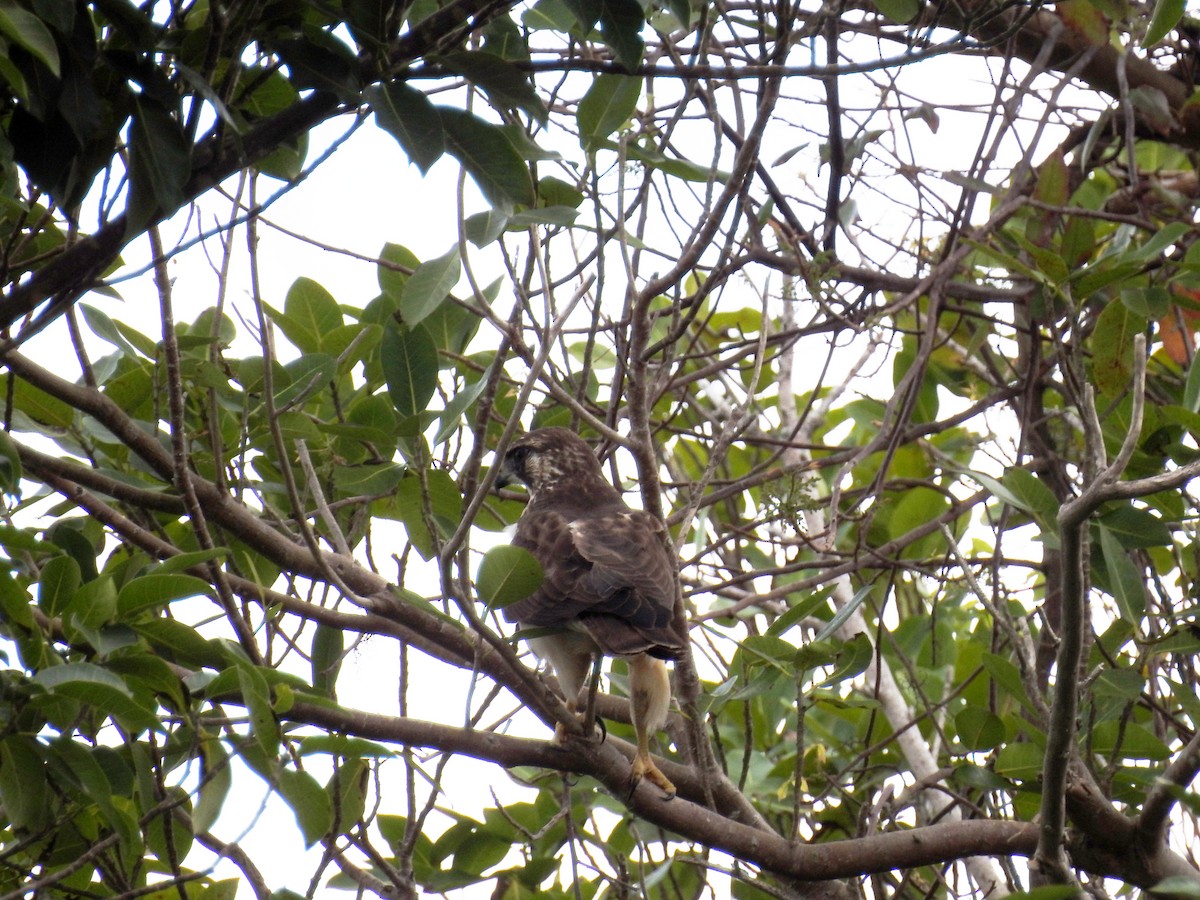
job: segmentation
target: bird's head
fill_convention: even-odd
[[[516,439],[509,447],[498,467],[496,486],[503,487],[518,482],[524,484],[533,495],[562,483],[575,483],[581,479],[602,480],[600,464],[585,441],[566,428],[550,427],[531,431]]]

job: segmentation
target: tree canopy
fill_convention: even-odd
[[[1196,672],[1200,408],[1196,58],[1200,28],[1177,0],[1146,7],[1117,0],[779,3],[616,0],[265,0],[260,3],[0,1],[2,357],[0,576],[0,897],[268,897],[466,892],[497,897],[782,897],[1198,894],[1200,714]],[[681,561],[679,595],[693,645],[674,673],[678,704],[657,749],[678,797],[629,783],[631,743],[624,663],[614,661],[598,701],[607,736],[585,739],[525,643],[499,615],[539,577],[502,534],[522,511],[521,491],[495,491],[490,466],[521,429],[563,424],[589,438],[630,501],[664,520]],[[336,190],[352,149],[383,135],[362,194]],[[387,233],[365,235],[345,224],[379,198],[401,197]],[[555,722],[576,730],[562,747],[549,742]],[[335,258],[360,280],[322,275]]]

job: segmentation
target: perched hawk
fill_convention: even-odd
[[[676,789],[651,761],[648,739],[665,724],[670,698],[670,682],[664,660],[676,659],[686,647],[687,635],[674,618],[674,577],[677,561],[663,545],[663,524],[646,512],[630,509],[603,475],[600,464],[583,439],[563,427],[537,429],[515,440],[500,464],[497,482],[500,487],[518,480],[527,486],[531,499],[518,523],[513,543],[533,553],[544,570],[544,582],[534,594],[504,609],[505,618],[526,627],[563,629],[531,640],[534,651],[553,666],[569,708],[576,712],[581,692],[597,653],[626,658],[629,664],[631,712],[637,738],[637,754],[633,764],[634,783],[644,777],[673,797]]]

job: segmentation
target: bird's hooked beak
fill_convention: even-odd
[[[497,490],[511,485],[515,483],[524,483],[524,476],[517,468],[515,456],[510,450],[501,459],[497,467],[497,472],[494,485]]]

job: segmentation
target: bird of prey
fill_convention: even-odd
[[[530,641],[535,652],[553,666],[569,709],[576,713],[584,683],[599,653],[628,660],[631,710],[638,745],[632,771],[633,785],[643,777],[672,797],[676,789],[654,764],[649,753],[649,739],[665,725],[671,690],[665,660],[676,660],[688,645],[686,632],[674,613],[676,559],[663,544],[664,524],[648,513],[628,507],[617,490],[603,477],[600,463],[584,441],[566,428],[553,427],[534,430],[515,440],[500,463],[497,480],[499,487],[517,481],[527,485],[531,498],[518,523],[513,543],[528,550],[540,563],[545,577],[536,593],[504,609],[505,618],[526,628],[551,629]]]

